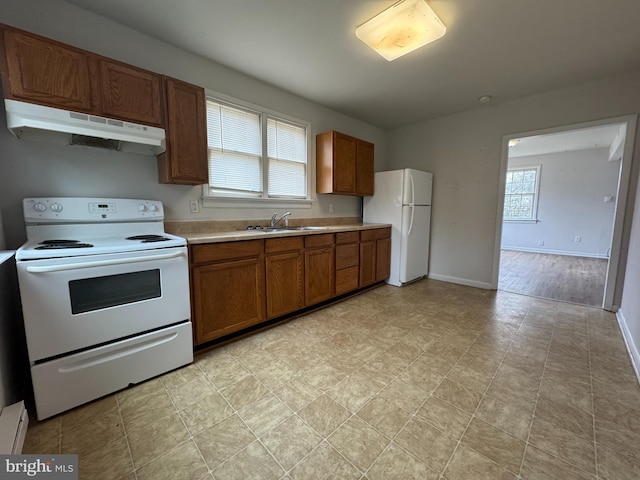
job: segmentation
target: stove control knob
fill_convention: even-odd
[[[157,205],[153,204],[152,204],[149,206],[149,210],[152,212],[157,212],[158,210],[158,209]]]
[[[58,213],[62,211],[63,210],[63,206],[61,204],[57,203],[54,203],[49,207],[51,211]]]
[[[147,210],[147,206],[144,204],[140,204],[138,207],[138,211],[141,212],[146,212]]]
[[[33,205],[33,209],[38,212],[43,212],[47,210],[47,206],[45,204],[38,202]]]

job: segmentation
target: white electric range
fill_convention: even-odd
[[[157,201],[107,198],[29,198],[22,201],[28,241],[15,252],[29,357],[38,419],[42,419],[189,363],[193,360],[192,328],[190,314],[187,249],[185,239],[164,232],[162,203]]]

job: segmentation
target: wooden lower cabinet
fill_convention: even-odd
[[[246,241],[191,246],[191,258],[192,310],[194,325],[195,345],[202,344],[259,323],[265,320],[265,289],[263,246],[263,241]]]
[[[270,238],[262,240],[251,240],[189,245],[192,306],[195,344],[199,345],[242,330],[268,320],[277,318],[383,280],[389,275],[390,255],[390,228],[356,231]]]
[[[389,276],[390,272],[391,236],[391,228],[382,228],[378,229],[364,230],[360,232],[360,257],[359,280],[359,286],[362,287],[384,280]]]
[[[360,254],[359,277],[359,286],[362,287],[375,283],[376,279],[375,270],[376,272],[376,242],[372,240],[373,241],[362,241],[359,246]]]
[[[376,281],[382,281],[389,277],[390,273],[391,240],[391,237],[378,239],[376,242]]]
[[[341,232],[336,234],[335,261],[335,292],[337,296],[357,289],[359,284],[359,232],[356,231],[352,232]]]
[[[335,274],[334,245],[335,239],[334,234],[323,234],[305,237],[305,305],[310,306],[329,299],[335,295]]]
[[[304,264],[302,251],[303,245],[303,237],[287,237],[266,240],[265,272],[266,282],[266,300],[267,318],[274,318],[304,308]]]

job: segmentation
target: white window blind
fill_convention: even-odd
[[[308,126],[272,113],[209,98],[207,102],[207,119],[209,162],[209,182],[207,195],[213,197],[266,198],[300,200],[308,199]]]
[[[512,169],[508,169],[506,178],[504,211],[503,220],[536,220],[537,212],[537,202],[540,166]]]
[[[209,161],[209,185],[213,193],[242,196],[260,196],[263,190],[262,177],[262,148],[260,114],[213,101],[207,101],[207,118]]]
[[[267,118],[268,171],[268,193],[270,197],[296,197],[305,198],[307,194],[307,183],[306,179],[307,161],[306,128],[273,118]]]

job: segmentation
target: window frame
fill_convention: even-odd
[[[255,208],[259,207],[272,208],[310,208],[315,198],[314,178],[315,166],[313,159],[313,149],[311,123],[307,121],[255,104],[206,89],[205,94],[205,101],[209,100],[256,113],[260,116],[261,145],[262,153],[261,161],[262,177],[262,190],[261,196],[212,194],[210,186],[208,182],[202,185],[202,199],[204,207],[223,208]],[[306,154],[306,198],[268,197],[268,186],[269,164],[267,134],[267,118],[269,118],[305,128]],[[209,166],[207,162],[207,175],[209,175]]]
[[[502,221],[509,223],[538,223],[538,210],[539,196],[541,172],[541,164],[529,165],[515,166],[513,167],[507,166],[507,170],[505,176],[505,190],[503,202],[503,207]],[[506,199],[511,195],[507,193],[507,175],[509,172],[520,171],[525,171],[528,170],[536,170],[536,177],[533,196],[532,213],[532,218],[505,218],[506,207],[504,209],[504,204],[506,203]]]

